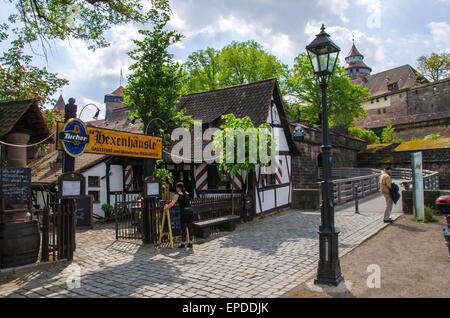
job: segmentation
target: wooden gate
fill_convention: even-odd
[[[60,202],[47,205],[44,209],[36,212],[40,220],[42,228],[41,259],[44,262],[62,260],[67,260],[72,261],[75,249],[76,249],[75,236],[75,212],[76,204],[74,200],[65,199]]]

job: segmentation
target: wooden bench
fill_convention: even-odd
[[[240,219],[240,216],[234,215],[228,215],[212,219],[200,221],[196,221],[193,223],[194,231],[195,236],[205,239],[211,235],[211,228],[217,226],[223,231],[231,232],[235,230],[237,221]]]

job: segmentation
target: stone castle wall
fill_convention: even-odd
[[[358,126],[363,128],[370,129],[380,132],[382,128],[392,124],[396,129],[398,136],[408,140],[414,137],[424,137],[431,134],[438,133],[446,137],[450,137],[450,79],[446,79],[438,82],[432,83],[409,89],[400,91],[383,96],[373,98],[372,104],[366,104],[369,108],[367,117],[357,122]],[[377,100],[381,106],[377,107]],[[386,103],[386,107],[382,106]]]
[[[322,133],[320,129],[305,128],[306,135],[304,141],[296,140],[296,145],[301,155],[293,157],[293,180],[294,188],[301,189],[314,189],[319,188],[318,170],[321,165],[321,159]],[[331,136],[332,145],[333,167],[337,168],[348,167],[356,167],[358,153],[365,147],[367,143],[339,133],[332,133]]]
[[[363,152],[358,155],[358,166],[361,167],[375,168],[380,169],[390,165],[394,168],[404,168],[411,169],[411,152],[395,152],[394,150],[399,144],[394,144],[387,147],[380,151],[374,152]],[[422,151],[423,157],[423,165],[425,170],[427,170],[439,172],[439,181],[441,189],[450,190],[450,148],[446,149],[434,149]]]

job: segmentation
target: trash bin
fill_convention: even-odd
[[[445,195],[447,196],[442,196],[437,199],[436,199],[435,203],[436,207],[441,215],[450,215],[450,195]]]

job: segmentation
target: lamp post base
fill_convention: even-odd
[[[340,262],[338,252],[339,247],[338,242],[338,238],[339,232],[334,232],[322,231],[319,233],[320,249],[320,256],[317,279],[313,282],[317,285],[337,286],[344,281],[341,273]]]

